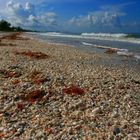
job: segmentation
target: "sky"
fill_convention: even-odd
[[[55,31],[79,33],[84,32],[95,32],[100,33],[98,32],[111,33],[140,33],[140,0],[0,0],[0,19],[4,19],[10,22],[14,26],[19,26],[23,28],[28,29],[44,31]]]

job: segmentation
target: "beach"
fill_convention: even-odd
[[[38,39],[30,38],[30,36],[26,34],[15,34],[15,33],[5,37],[1,37],[0,46],[0,139],[5,140],[108,140],[139,140],[140,138],[140,77],[139,73],[124,66],[105,66],[99,62],[104,61],[104,57],[93,52],[91,53],[85,52],[69,46],[52,44],[47,43]]]

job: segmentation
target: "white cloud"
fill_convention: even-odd
[[[44,29],[48,28],[46,29],[52,30],[56,28],[57,28],[57,23],[56,18],[57,20],[57,15],[53,12],[47,12],[40,15],[35,11],[35,5],[32,4],[28,2],[23,5],[19,3],[14,3],[13,1],[9,1],[6,5],[6,8],[1,12],[0,12],[2,16],[3,17],[7,20],[13,24],[11,25],[17,26],[21,26],[25,28],[39,29],[40,26],[43,30]]]
[[[71,18],[68,22],[69,25],[74,25],[80,27],[93,27],[91,26],[98,27],[117,27],[121,26],[120,17],[125,15],[126,14],[116,11],[105,11],[102,10],[98,11],[92,12],[86,15],[78,16],[80,17],[75,17]]]

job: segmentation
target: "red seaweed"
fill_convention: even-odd
[[[67,94],[76,95],[82,95],[86,92],[85,91],[77,86],[69,86],[71,87],[67,87],[63,89],[63,92]]]
[[[114,49],[108,48],[105,52],[105,53],[110,54],[116,53],[116,50]]]
[[[30,75],[29,77],[31,78],[31,83],[35,84],[39,84],[43,83],[47,81],[51,81],[50,80],[48,77],[44,77],[40,76],[41,72],[36,70],[34,70]]]
[[[25,51],[23,52],[15,52],[16,55],[22,55],[30,57],[28,58],[39,59],[46,59],[50,57],[50,56],[41,52],[35,52],[29,51]]]
[[[19,103],[17,105],[17,109],[22,110],[23,108],[23,104]]]
[[[4,78],[14,78],[12,77],[16,78],[21,76],[21,73],[15,71],[5,70],[0,70],[0,74],[3,75]]]
[[[45,128],[45,130],[44,130],[46,134],[50,134],[52,131],[52,129],[50,128]]]
[[[41,101],[45,95],[47,93],[43,90],[36,90],[29,92],[24,98],[23,96],[23,100],[27,101],[31,103],[33,103],[37,101]]]
[[[21,82],[19,80],[15,80],[13,81],[12,82],[13,85],[17,85]]]
[[[33,78],[31,82],[34,84],[40,84],[45,82],[49,80],[48,78],[39,78],[35,77],[37,78]]]
[[[5,136],[5,134],[1,133],[0,134],[0,139],[4,138]]]
[[[5,35],[1,37],[0,36],[0,40],[4,39],[15,40],[28,40],[30,39],[26,37],[26,38],[19,36],[22,34],[18,32],[19,33],[12,33],[8,35]]]

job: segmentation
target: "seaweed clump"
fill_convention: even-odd
[[[16,78],[21,76],[21,73],[19,72],[7,70],[0,70],[0,75],[3,75],[4,78]]]
[[[42,77],[40,74],[42,73],[39,71],[35,70],[31,73],[30,77],[31,79],[31,83],[36,84],[40,84],[45,82],[49,82],[50,80],[50,78],[48,77]]]
[[[30,57],[28,58],[39,59],[45,59],[49,58],[49,55],[45,54],[41,52],[34,52],[30,51],[26,51],[24,52],[17,52],[14,54],[18,55],[22,55]]]
[[[65,94],[74,95],[83,95],[85,92],[83,89],[77,86],[73,86],[72,84],[72,86],[64,88],[63,91]]]
[[[17,105],[17,109],[19,110],[23,110],[24,106],[23,104],[19,103]]]
[[[110,54],[112,54],[118,52],[114,49],[109,48],[109,49],[106,50],[105,53]]]
[[[43,98],[46,94],[47,93],[43,90],[35,90],[30,92],[24,97],[22,97],[23,100],[29,102],[30,103],[34,103],[34,102],[43,100]]]
[[[21,37],[20,35],[22,34],[19,32],[15,33],[11,33],[7,35],[5,35],[1,37],[0,36],[0,40],[4,39],[13,40],[29,40],[29,38]]]

